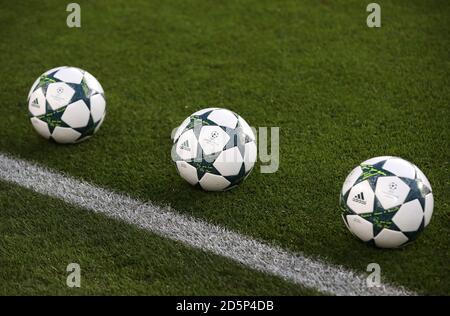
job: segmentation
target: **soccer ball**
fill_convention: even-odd
[[[250,173],[256,160],[257,152],[255,135],[245,120],[237,114],[227,109],[213,108],[207,108],[194,113],[183,121],[175,133],[172,157],[176,164],[177,169],[182,178],[191,184],[208,191],[221,191],[231,189],[243,181]]]
[[[87,139],[97,132],[104,120],[106,112],[105,109],[106,105],[103,88],[97,80],[88,72],[74,67],[67,67],[65,66],[52,69],[41,75],[34,83],[28,95],[28,106],[31,123],[38,134],[47,139],[51,139],[59,143],[76,143]]]
[[[421,170],[413,164],[403,159],[396,157],[384,156],[370,159],[363,162],[348,175],[343,185],[340,197],[340,205],[344,222],[349,230],[361,240],[382,248],[396,248],[415,240],[429,223],[432,216],[434,201],[430,183]]]

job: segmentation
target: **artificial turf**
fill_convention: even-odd
[[[79,1],[82,9],[82,28],[70,30],[66,25],[65,4],[57,1],[27,1],[3,3],[0,12],[0,67],[2,74],[0,85],[0,123],[0,151],[35,161],[105,187],[173,207],[177,210],[270,242],[364,272],[368,263],[379,262],[385,280],[425,294],[450,294],[450,126],[449,33],[450,3],[446,1],[378,1],[382,9],[382,27],[374,30],[366,26],[366,3],[359,1],[163,1]],[[365,159],[382,155],[396,155],[415,163],[430,179],[435,197],[435,210],[431,223],[415,243],[399,250],[376,250],[353,238],[342,223],[338,207],[339,190],[348,172]],[[226,107],[240,114],[253,126],[280,126],[280,168],[275,174],[260,174],[258,164],[253,173],[240,187],[226,193],[206,193],[191,187],[179,177],[170,158],[170,132],[194,111],[211,106]],[[35,134],[27,118],[26,96],[34,80],[44,71],[62,65],[72,65],[88,70],[103,84],[107,101],[107,119],[98,134],[90,140],[76,146],[60,146],[41,139]],[[87,214],[81,224],[88,233],[79,239],[116,232]],[[51,220],[64,236],[57,223],[61,215],[50,207],[45,216],[37,216],[35,226]],[[13,277],[2,280],[3,292],[13,292],[15,282]],[[64,206],[70,219],[80,212]],[[122,225],[127,234],[139,234],[135,229]],[[13,216],[1,209],[3,221]],[[139,251],[138,247],[129,242],[130,251]],[[200,285],[193,293],[206,293]],[[26,255],[19,250],[16,254],[26,260]],[[33,246],[52,249],[49,241],[46,246]],[[32,294],[46,290],[34,288]],[[0,235],[0,246],[6,240]]]

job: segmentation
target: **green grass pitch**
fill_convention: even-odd
[[[271,1],[267,0],[237,1],[176,0],[164,1],[80,1],[82,28],[67,28],[65,2],[47,1],[4,2],[0,11],[0,124],[0,152],[31,160],[101,186],[160,204],[265,241],[362,272],[370,262],[380,263],[383,279],[423,294],[450,294],[450,44],[449,33],[450,3],[446,1],[378,1],[382,9],[382,27],[375,29],[366,27],[366,6],[371,1]],[[319,294],[274,277],[250,270],[230,261],[180,244],[0,181],[0,294]],[[346,176],[357,164],[369,157],[394,154],[415,163],[430,179],[436,199],[432,221],[415,243],[398,250],[382,250],[369,247],[351,236],[341,220],[338,205],[339,191]],[[193,188],[179,177],[170,158],[170,132],[192,112],[210,106],[225,107],[237,112],[253,126],[280,126],[280,168],[275,174],[260,174],[258,164],[249,178],[238,188],[224,193],[207,193]],[[88,70],[102,83],[107,101],[107,117],[96,137],[78,145],[62,146],[47,142],[34,132],[27,117],[27,93],[35,79],[46,70],[63,65],[75,66]],[[84,282],[80,289],[68,289],[65,284],[66,264],[81,262]]]

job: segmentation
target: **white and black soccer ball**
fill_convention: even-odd
[[[194,113],[184,120],[175,133],[172,157],[176,164],[177,169],[182,178],[191,184],[208,191],[221,191],[231,189],[243,181],[250,173],[255,163],[257,155],[256,139],[253,130],[241,116],[227,109],[215,108],[207,108]]]
[[[432,216],[434,203],[431,185],[427,178],[417,166],[403,159],[396,157],[384,156],[370,159],[363,162],[348,175],[343,185],[340,197],[340,203],[343,219],[348,229],[361,240],[382,248],[396,248],[415,240],[418,236],[429,223]]]
[[[40,76],[33,85],[28,95],[28,106],[31,123],[39,135],[47,139],[51,139],[59,143],[75,143],[80,142],[88,138],[98,131],[104,120],[106,112],[106,103],[104,95],[104,90],[96,78],[86,71],[78,68],[64,66],[49,70]]]

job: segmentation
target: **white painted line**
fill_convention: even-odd
[[[310,258],[300,254],[296,254],[212,224],[180,214],[169,208],[163,208],[148,202],[139,201],[122,194],[116,193],[50,170],[29,162],[0,154],[0,179],[16,184],[42,194],[63,200],[68,203],[130,223],[154,233],[186,244],[236,261],[249,267],[322,292],[335,295],[412,295],[416,294],[403,288],[384,284],[380,287],[367,288],[366,283],[366,276],[341,267]]]

